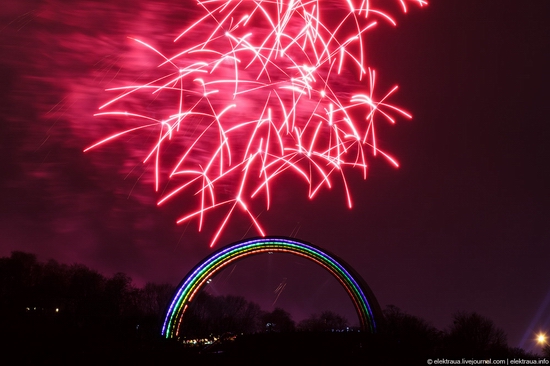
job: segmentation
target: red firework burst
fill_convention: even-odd
[[[397,162],[376,146],[375,122],[381,119],[393,123],[396,116],[411,117],[408,113],[388,102],[398,86],[379,94],[376,89],[376,73],[365,62],[364,42],[367,33],[381,21],[396,25],[390,14],[375,7],[375,1],[259,1],[211,0],[196,2],[203,14],[175,39],[183,47],[174,55],[168,56],[140,39],[132,39],[161,58],[156,76],[146,83],[109,89],[120,93],[102,106],[97,116],[122,116],[129,127],[87,147],[87,151],[123,135],[154,131],[156,139],[144,149],[144,163],[154,159],[156,190],[163,181],[171,181],[172,190],[160,199],[159,205],[184,191],[197,198],[196,206],[179,219],[179,223],[197,218],[200,232],[206,216],[214,209],[225,213],[211,241],[213,245],[235,212],[244,212],[261,236],[266,234],[251,207],[252,201],[262,193],[269,210],[272,183],[277,177],[289,173],[307,183],[311,199],[324,187],[330,187],[335,176],[343,181],[348,207],[353,206],[345,175],[347,169],[360,169],[366,178],[367,156],[381,154],[397,167]],[[423,6],[428,3],[423,0],[398,0],[403,11],[407,12],[407,2]]]

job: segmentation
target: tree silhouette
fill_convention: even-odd
[[[10,258],[2,258],[0,262],[0,303],[4,313],[11,313],[24,311],[27,306],[36,302],[36,296],[32,290],[38,281],[40,269],[37,262],[35,255],[18,251],[14,251]]]
[[[192,338],[203,337],[214,335],[220,335],[226,333],[240,334],[241,333],[253,333],[258,331],[260,323],[259,321],[262,313],[260,306],[252,302],[249,302],[241,296],[213,296],[203,291],[199,293],[191,303],[183,318],[182,324],[180,328],[181,335]]]
[[[494,325],[493,321],[474,312],[469,313],[465,312],[458,312],[453,317],[453,323],[447,332],[446,341],[446,351],[449,356],[466,357],[493,357],[501,355],[507,355],[508,349],[505,332]]]
[[[151,316],[155,316],[164,312],[167,304],[169,303],[175,291],[175,286],[168,284],[163,284],[147,283],[140,292],[140,303],[141,311],[144,315]]]
[[[261,316],[262,322],[265,326],[265,330],[269,332],[281,332],[286,333],[295,331],[295,323],[292,319],[291,315],[286,311],[280,308],[276,308],[271,312],[265,313]]]
[[[298,329],[301,331],[309,331],[318,332],[340,330],[345,330],[348,326],[348,322],[346,318],[339,315],[331,311],[327,310],[322,312],[321,314],[313,314],[308,318],[301,321],[298,325]]]
[[[412,360],[424,363],[425,360],[436,355],[437,348],[442,337],[442,333],[421,318],[405,313],[393,305],[388,305],[384,311],[384,323],[382,327],[382,332],[392,350],[391,356],[397,364]]]

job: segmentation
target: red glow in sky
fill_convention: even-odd
[[[410,114],[390,103],[397,86],[381,91],[377,90],[377,74],[366,62],[365,39],[380,22],[397,25],[390,13],[376,7],[375,2],[262,1],[256,2],[224,1],[197,2],[199,13],[175,39],[178,51],[168,54],[141,39],[130,38],[158,60],[156,67],[144,81],[107,89],[118,95],[102,105],[96,116],[122,118],[127,127],[88,147],[85,151],[124,139],[139,139],[143,145],[143,163],[150,163],[156,191],[163,191],[159,206],[177,194],[186,194],[194,198],[195,209],[187,210],[177,223],[197,219],[199,232],[207,216],[216,209],[224,212],[210,242],[213,246],[235,212],[245,215],[260,236],[266,233],[260,222],[256,201],[263,200],[265,209],[270,209],[275,179],[287,174],[305,182],[310,200],[321,190],[332,187],[334,179],[342,179],[347,207],[352,208],[352,197],[345,173],[349,169],[360,169],[366,179],[368,155],[381,155],[397,167],[397,162],[377,146],[376,133],[380,121],[395,123],[395,117],[411,118]],[[425,0],[410,1],[420,6],[428,5]],[[401,0],[402,11],[407,12],[407,3]]]

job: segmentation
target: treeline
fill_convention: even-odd
[[[388,306],[384,311],[384,322],[382,336],[387,347],[393,350],[392,357],[397,365],[410,359],[421,360],[440,358],[459,360],[463,358],[470,359],[511,359],[515,358],[528,359],[538,359],[541,355],[531,354],[520,348],[510,347],[507,342],[507,337],[504,331],[495,325],[493,321],[475,312],[458,312],[454,314],[450,325],[443,330],[437,329],[421,318],[405,313],[395,306]],[[550,357],[550,348],[546,347],[543,351],[545,357]]]
[[[21,252],[13,252],[10,258],[0,258],[0,313],[7,323],[13,323],[22,319],[31,318],[35,320],[39,318],[72,324],[78,328],[96,327],[101,323],[120,325],[125,322],[136,327],[144,326],[153,332],[159,321],[159,317],[163,312],[174,291],[174,285],[148,283],[142,288],[133,287],[131,278],[122,273],[115,274],[112,278],[108,278],[93,270],[79,264],[70,265],[60,264],[53,260],[43,263],[38,262],[35,255]]]
[[[0,258],[0,316],[15,329],[19,329],[21,319],[31,319],[35,323],[47,319],[51,324],[66,324],[81,329],[96,328],[102,324],[115,331],[126,328],[149,335],[158,335],[166,308],[174,293],[175,287],[169,284],[160,284],[148,283],[142,288],[133,287],[131,278],[123,273],[118,273],[109,278],[80,264],[67,265],[51,260],[45,263],[38,262],[35,255],[16,251],[10,257]],[[213,296],[202,291],[197,297],[188,311],[181,328],[184,335],[189,338],[232,333],[236,334],[247,333],[340,330],[348,326],[347,320],[339,315],[329,311],[313,315],[308,319],[296,324],[289,313],[283,309],[277,308],[270,312],[262,310],[259,305],[239,296]]]
[[[227,333],[237,334],[276,333],[305,332],[338,332],[350,330],[347,319],[331,311],[325,311],[319,314],[314,314],[296,324],[291,315],[283,309],[277,308],[270,312],[262,310],[258,304],[247,301],[244,297],[230,295],[222,296],[213,296],[202,291],[191,304],[180,328],[180,334],[186,339],[205,337],[212,335],[219,335]]]
[[[328,310],[297,323],[283,308],[265,312],[258,305],[238,296],[213,296],[205,292],[199,293],[187,311],[180,329],[180,341],[205,337],[222,336],[217,343],[199,351],[182,348],[182,341],[176,344],[164,341],[160,336],[160,329],[166,308],[176,288],[169,284],[147,284],[142,288],[135,288],[128,276],[120,272],[109,278],[80,264],[67,265],[51,260],[45,263],[38,262],[35,255],[14,251],[10,257],[0,258],[0,335],[4,341],[7,361],[11,358],[19,364],[42,364],[41,360],[46,360],[48,364],[82,364],[103,362],[105,358],[126,363],[156,363],[182,356],[206,365],[211,357],[244,365],[244,356],[264,364],[266,353],[274,362],[299,352],[308,361],[314,353],[320,362],[341,362],[344,354],[349,365],[356,359],[384,365],[425,363],[427,359],[446,358],[450,359],[473,358],[513,358],[536,359],[538,355],[528,354],[524,350],[508,346],[505,333],[489,319],[476,313],[456,313],[447,329],[439,330],[420,318],[407,314],[392,306],[386,307],[379,333],[374,336],[351,329],[346,319]],[[550,346],[543,349],[543,356],[550,358]],[[22,343],[28,352],[20,352]]]
[[[165,307],[174,292],[173,285],[148,283],[142,288],[133,287],[130,277],[120,272],[109,278],[80,264],[67,265],[51,260],[45,263],[38,262],[35,255],[21,252],[13,252],[10,257],[0,258],[0,337],[2,341],[2,364],[35,365],[90,365],[119,363],[124,364],[129,363],[138,364],[168,361],[180,353],[174,345],[162,343],[159,336],[161,317]]]
[[[380,326],[380,331],[375,338],[370,338],[368,342],[377,345],[371,348],[367,347],[374,354],[383,354],[393,364],[408,364],[412,360],[425,361],[430,358],[446,358],[451,359],[474,358],[486,359],[493,358],[510,359],[514,358],[537,359],[538,355],[528,353],[522,349],[508,346],[506,333],[490,319],[474,312],[457,312],[452,317],[450,325],[443,330],[437,329],[421,318],[406,313],[394,306],[387,306],[383,312],[384,318]],[[347,319],[328,310],[295,324],[289,313],[281,309],[276,309],[271,312],[263,312],[259,306],[240,297],[230,296],[214,297],[202,292],[189,308],[181,330],[182,337],[194,338],[211,334],[238,333],[253,334],[274,332],[279,333],[357,333],[357,329],[349,328]],[[550,346],[543,349],[543,356],[550,359]]]

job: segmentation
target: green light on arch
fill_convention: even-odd
[[[162,329],[162,335],[169,339],[178,336],[181,321],[189,304],[206,283],[209,278],[233,262],[255,254],[278,252],[294,254],[308,259],[320,265],[332,274],[342,285],[350,297],[358,314],[361,330],[376,333],[381,317],[381,311],[377,301],[367,284],[348,264],[334,255],[314,245],[294,239],[282,237],[267,237],[250,239],[231,244],[218,250],[206,258],[191,270],[178,287],[175,295],[167,311]]]

